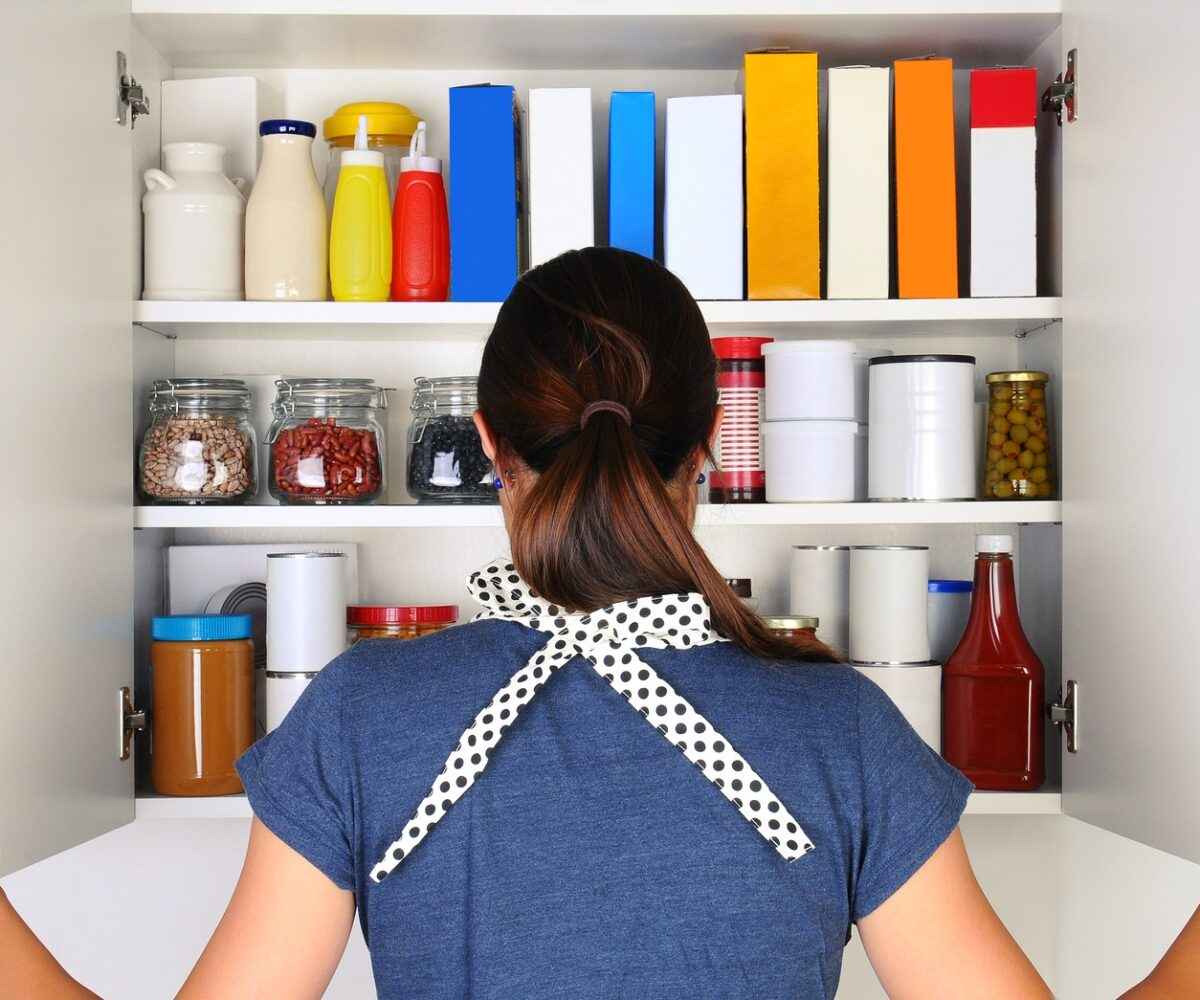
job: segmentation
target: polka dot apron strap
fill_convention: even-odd
[[[786,861],[798,859],[813,849],[811,841],[783,803],[721,733],[636,653],[639,648],[687,648],[724,641],[712,628],[709,606],[701,594],[683,594],[641,598],[582,615],[570,615],[531,592],[509,562],[497,561],[471,575],[467,588],[484,609],[475,618],[510,620],[552,635],[548,641],[494,696],[465,731],[409,822],[372,869],[370,878],[379,883],[406,859],[485,769],[490,755],[520,714],[555,671],[581,656],[654,727],[683,753]]]

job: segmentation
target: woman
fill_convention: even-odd
[[[477,426],[495,471],[512,553],[473,574],[469,589],[484,609],[478,621],[415,642],[361,642],[321,672],[281,727],[246,753],[238,766],[256,815],[243,873],[225,916],[183,990],[183,997],[319,997],[337,965],[358,906],[380,996],[408,998],[833,997],[852,922],[891,996],[1044,997],[1046,987],[992,911],[973,876],[956,826],[971,786],[919,740],[881,691],[814,641],[797,647],[778,641],[733,594],[692,536],[698,477],[720,418],[714,356],[700,311],[677,278],[643,257],[607,248],[570,252],[524,275],[502,308],[481,362]]]

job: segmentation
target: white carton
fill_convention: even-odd
[[[255,77],[241,76],[170,80],[162,82],[161,142],[214,142],[226,147],[225,169],[230,177],[242,177],[251,185],[256,175],[259,159],[258,126],[263,119],[283,116],[273,93]]]
[[[743,99],[741,95],[669,98],[667,104],[664,227],[665,263],[697,299],[740,299],[744,298],[743,116]]]
[[[867,299],[888,298],[889,290],[890,160],[889,137],[889,68],[847,67],[828,70],[828,178],[827,299]]]
[[[534,88],[529,91],[528,158],[529,207],[528,213],[530,266],[535,266],[568,250],[594,245],[593,145],[591,88]]]
[[[1037,294],[1036,229],[1036,136],[1034,127],[986,127],[971,129],[971,268],[970,293],[972,297],[1033,296]]]

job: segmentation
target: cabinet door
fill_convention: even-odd
[[[0,187],[6,193],[0,254],[4,359],[0,545],[4,565],[0,581],[0,875],[14,870],[132,820],[132,768],[117,759],[116,690],[132,681],[131,289],[132,285],[131,160],[129,129],[113,123],[116,50],[129,51],[129,0],[45,0],[4,5],[0,12],[4,82],[15,103],[0,164]]]
[[[1197,152],[1195,92],[1200,76],[1193,42],[1200,33],[1200,8],[1191,4],[1132,4],[1122,0],[1064,0],[1063,47],[1078,49],[1079,119],[1062,127],[1064,215],[1063,455],[1064,517],[1064,678],[1080,682],[1081,750],[1063,757],[1065,813],[1173,854],[1200,862],[1200,652],[1196,641],[1200,524],[1194,504],[1200,488],[1200,461],[1195,442],[1200,303],[1194,240],[1200,239],[1200,190],[1194,170]]]

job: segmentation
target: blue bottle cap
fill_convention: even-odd
[[[963,580],[939,579],[930,579],[928,582],[928,591],[931,593],[970,593],[973,589],[973,581]]]
[[[260,136],[279,134],[294,134],[314,138],[316,134],[316,128],[313,123],[301,120],[281,119],[269,119],[261,122],[259,128]]]
[[[152,619],[152,638],[157,641],[195,642],[245,639],[252,638],[251,615],[233,615],[205,614],[201,615],[181,615],[157,616]]]

